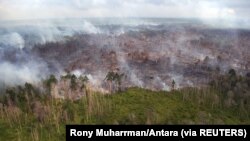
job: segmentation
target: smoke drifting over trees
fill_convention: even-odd
[[[162,124],[250,124],[250,4],[250,0],[52,0],[0,0],[0,140],[63,140],[65,136],[65,125],[70,124]]]
[[[51,74],[59,76],[68,72],[85,75],[89,75],[90,83],[97,88],[107,88],[104,80],[107,73],[111,71],[122,73],[125,75],[123,82],[124,87],[137,86],[157,90],[170,90],[173,80],[176,82],[175,87],[180,87],[206,84],[213,73],[222,73],[228,71],[231,67],[243,74],[247,73],[249,70],[249,31],[237,28],[227,29],[208,25],[198,20],[166,19],[149,19],[145,18],[141,19],[131,18],[126,19],[112,18],[106,19],[89,19],[45,20],[21,21],[1,26],[0,46],[1,70],[1,86],[21,84],[26,82],[33,83],[37,83]]]

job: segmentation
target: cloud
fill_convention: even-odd
[[[199,17],[202,18],[217,18],[221,19],[225,18],[228,19],[228,18],[230,19],[235,18],[236,12],[233,8],[228,8],[230,7],[223,6],[218,3],[212,2],[202,1],[204,2],[199,2],[198,7],[200,8],[197,8],[197,13],[199,13]]]
[[[223,18],[226,14],[226,18],[231,18],[233,14],[234,17],[243,18],[248,18],[250,15],[250,11],[248,7],[250,6],[250,1],[246,0],[239,0],[235,1],[229,0],[195,0],[197,1],[189,0],[123,0],[52,0],[54,1],[48,0],[0,0],[0,20],[11,19],[23,19],[46,18],[54,18],[77,17],[170,17],[201,18]]]

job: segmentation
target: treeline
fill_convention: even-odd
[[[215,108],[230,108],[237,109],[238,113],[249,117],[250,109],[250,73],[248,73],[244,76],[238,75],[235,70],[230,69],[227,74],[217,76],[211,81],[207,87],[197,88],[183,88],[178,90],[172,89],[172,91],[176,91],[181,93],[183,101],[188,101],[199,104],[204,104],[210,107]],[[27,112],[32,112],[32,105],[34,105],[34,101],[47,101],[44,99],[53,98],[57,98],[53,90],[55,86],[60,82],[66,84],[61,87],[68,87],[68,91],[64,90],[64,99],[70,99],[67,93],[74,95],[76,92],[78,95],[77,99],[72,99],[75,100],[79,99],[83,96],[86,96],[88,101],[91,91],[87,87],[90,79],[86,76],[77,77],[73,74],[69,74],[69,73],[57,79],[54,75],[50,75],[47,79],[43,81],[42,85],[38,86],[33,86],[32,84],[26,83],[22,86],[19,86],[7,88],[5,92],[0,97],[0,103],[1,107],[6,106],[15,106]],[[109,86],[110,93],[121,92],[122,88],[122,79],[126,76],[117,72],[108,72],[106,76],[104,81],[106,81]],[[56,92],[60,95],[60,86]],[[173,85],[175,83],[173,80]]]
[[[227,107],[232,107],[237,106],[241,108],[243,110],[250,109],[250,73],[248,73],[244,76],[240,75],[237,75],[236,71],[233,69],[232,69],[228,71],[228,74],[218,76],[218,77],[210,82],[210,86],[214,89],[216,89],[221,95],[224,100],[224,105]]]
[[[47,79],[43,80],[42,80],[41,84],[39,84],[35,86],[29,83],[25,83],[23,86],[19,85],[14,87],[8,87],[0,96],[0,105],[5,106],[14,106],[19,107],[23,110],[28,111],[26,112],[32,111],[31,108],[34,101],[45,101],[45,99],[52,98],[60,98],[72,100],[76,100],[81,98],[83,96],[90,97],[90,91],[91,91],[89,87],[89,79],[86,75],[82,75],[78,77],[77,76],[73,74],[67,73],[66,75],[62,75],[59,79],[54,75],[50,75]],[[116,72],[108,72],[104,80],[103,81],[108,85],[108,89],[111,94],[117,92],[121,92],[122,90],[122,80],[125,76],[124,74]],[[61,94],[61,91],[63,91],[63,94]],[[57,87],[57,90],[54,89]]]
[[[232,70],[229,70],[227,74],[222,75],[218,75],[211,80],[207,87],[197,88],[184,88],[179,90],[179,91],[184,102],[188,102],[193,103],[198,106],[204,106],[208,108],[209,109],[217,111],[217,112],[230,110],[232,112],[236,115],[242,120],[244,121],[249,119],[250,117],[250,73],[248,73],[244,76],[240,75],[237,74],[235,70],[231,69]]]
[[[82,96],[87,95],[87,87],[90,79],[86,76],[81,76],[77,77],[73,74],[67,73],[68,74],[61,76],[58,80],[54,75],[50,75],[47,79],[42,81],[42,85],[36,87],[29,83],[27,83],[23,86],[19,86],[7,88],[5,92],[1,96],[0,103],[11,105],[16,103],[22,103],[31,99],[36,98],[48,97],[53,96],[53,88],[61,82],[64,81],[63,84],[68,84],[61,87],[68,87],[69,90],[64,93],[70,92],[70,94],[78,93]],[[226,107],[236,106],[243,107],[250,107],[249,101],[250,95],[250,73],[248,73],[244,76],[236,74],[238,73],[234,69],[230,69],[227,74],[222,75],[218,75],[214,77],[207,87],[200,88],[204,90],[210,89],[210,90],[216,91],[218,97],[223,100],[223,105]],[[108,87],[107,88],[110,93],[120,92],[125,89],[123,88],[122,83],[123,79],[126,77],[125,74],[116,72],[108,72],[103,81],[105,81]],[[172,86],[172,92],[175,86],[175,82],[173,79]],[[215,97],[213,101],[217,101]],[[190,88],[193,89],[199,89],[197,88]],[[186,88],[180,90],[185,90]]]
[[[14,138],[17,140],[43,140],[47,139],[52,140],[64,140],[65,124],[250,124],[250,77],[249,73],[244,76],[237,74],[234,70],[230,70],[227,74],[219,75],[213,79],[207,87],[197,88],[191,88],[173,89],[169,92],[165,91],[160,91],[156,92],[139,88],[132,88],[120,91],[121,80],[125,76],[116,72],[111,72],[106,75],[105,81],[111,84],[112,95],[108,95],[98,92],[91,91],[88,87],[88,76],[83,76],[77,77],[72,74],[68,74],[57,79],[54,75],[49,76],[42,84],[37,86],[27,83],[25,85],[8,88],[3,95],[0,96],[0,131],[3,135],[0,140],[10,140]],[[83,96],[75,100],[65,98],[64,100],[55,98],[50,94],[58,83],[65,83],[69,89],[65,92],[73,93],[78,92]],[[17,132],[17,134],[7,134],[6,131],[11,132]]]

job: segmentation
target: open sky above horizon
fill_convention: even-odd
[[[57,18],[64,18],[103,17],[153,17],[176,18],[187,18],[218,19],[248,19],[250,16],[250,0],[0,0],[0,20],[9,20],[32,19]]]

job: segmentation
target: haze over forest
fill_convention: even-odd
[[[210,69],[214,70],[219,69],[221,73],[228,71],[231,68],[238,70],[241,74],[247,73],[249,62],[249,43],[247,39],[249,38],[249,11],[248,7],[249,3],[247,0],[240,0],[236,1],[226,0],[216,1],[212,0],[199,0],[197,1],[185,0],[176,1],[172,0],[158,0],[154,1],[146,0],[118,0],[112,1],[102,0],[86,1],[73,0],[69,1],[63,0],[48,1],[50,0],[21,0],[17,1],[13,0],[4,0],[0,2],[0,60],[1,87],[5,87],[22,84],[26,82],[37,84],[42,80],[53,74],[58,77],[70,72],[76,75],[86,75],[90,77],[90,81],[94,87],[107,89],[103,81],[106,75],[110,71],[118,71],[125,74],[124,87],[136,86],[159,90],[169,90],[173,79],[178,87],[189,86],[193,86],[197,84],[203,85],[209,82]]]
[[[0,0],[0,140],[30,140],[34,141],[43,140],[65,140],[65,124],[221,124],[250,124],[250,4],[250,0],[52,0]]]
[[[49,0],[0,0],[0,54],[1,60],[0,64],[1,81],[2,88],[8,85],[24,84],[25,82],[36,83],[52,74],[59,76],[69,72],[88,75],[92,78],[91,82],[100,85],[97,87],[103,87],[102,81],[107,73],[115,67],[121,69],[121,72],[126,73],[127,77],[127,86],[133,85],[150,88],[154,84],[149,83],[149,78],[153,79],[153,83],[161,89],[168,90],[172,80],[177,81],[177,85],[192,86],[196,83],[205,83],[209,77],[206,71],[202,70],[198,70],[199,65],[206,59],[212,69],[221,67],[222,72],[230,68],[234,68],[241,73],[246,73],[249,64],[248,60],[248,44],[249,15],[248,0],[242,0],[237,1],[225,0],[216,1],[212,0],[200,0],[196,1],[184,0],[177,1],[171,0],[158,0],[154,1],[146,0],[138,0],[134,1],[128,0],[102,0],[86,1],[73,0],[69,1],[63,0],[47,1]],[[68,46],[72,46],[72,50],[71,54],[60,55],[65,52],[67,47],[58,48],[58,46]],[[91,68],[85,65],[90,63],[96,64]],[[115,58],[108,58],[113,51]],[[202,72],[202,75],[196,76],[197,72]],[[223,55],[226,49],[229,53]],[[189,73],[190,67],[194,68]],[[155,64],[149,61],[156,61]],[[218,61],[218,57],[223,60]],[[134,50],[129,49],[131,46]],[[197,76],[200,80],[195,79]],[[100,62],[104,59],[104,63]]]

